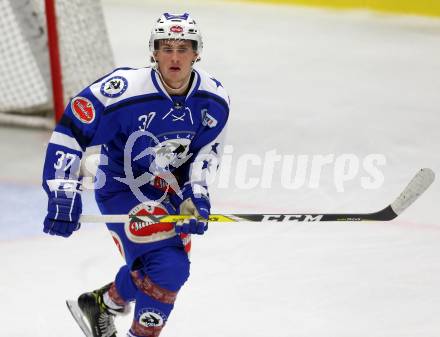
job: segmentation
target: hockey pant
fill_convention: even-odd
[[[188,278],[189,274],[189,267],[190,263],[187,254],[183,248],[173,247],[166,247],[158,250],[149,252],[141,257],[142,268],[131,272],[127,266],[122,267],[119,271],[109,293],[110,297],[116,304],[123,305],[135,300],[135,305],[133,321],[128,336],[141,337],[158,337],[166,322],[173,308],[178,291]]]

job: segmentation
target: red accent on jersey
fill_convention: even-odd
[[[93,122],[95,118],[96,112],[95,114],[95,109],[91,101],[86,98],[82,97],[75,97],[71,102],[71,109],[77,119],[84,123],[89,124]]]
[[[143,222],[138,222],[134,221],[130,223],[129,230],[132,235],[138,237],[143,237],[147,236],[161,232],[165,232],[172,231],[174,227],[174,223],[165,223],[167,222],[150,224]],[[139,215],[139,216],[152,214],[157,215],[166,215],[168,214],[164,208],[155,207],[153,212],[149,212],[144,208],[138,211],[135,215]]]
[[[122,243],[119,237],[115,232],[111,231],[110,232],[111,234],[114,242],[116,245],[121,255],[125,258],[125,254],[124,252]]]

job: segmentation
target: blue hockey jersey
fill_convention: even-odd
[[[139,203],[166,197],[171,193],[180,195],[180,190],[190,188],[194,194],[208,195],[206,176],[217,169],[229,110],[229,98],[221,83],[207,73],[199,69],[193,69],[191,86],[186,96],[170,96],[164,88],[156,70],[150,67],[136,69],[119,68],[87,87],[70,101],[61,120],[57,125],[50,140],[47,150],[43,174],[43,187],[48,192],[56,189],[61,180],[81,180],[80,162],[85,149],[91,146],[102,145],[101,153],[104,158],[99,167],[101,180],[97,182],[98,187],[95,192],[98,203],[105,200],[118,193],[129,191],[135,196]]]

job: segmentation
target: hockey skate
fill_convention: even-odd
[[[103,298],[104,293],[108,291],[111,285],[111,283],[101,288],[92,292],[85,293],[80,296],[77,301],[73,300],[67,300],[66,303],[73,317],[85,335],[87,337],[117,337],[117,332],[114,323],[114,318],[117,313],[124,313],[124,308],[118,309],[120,310],[111,309],[104,303]]]

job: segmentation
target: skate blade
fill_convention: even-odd
[[[73,300],[66,300],[66,304],[73,317],[83,332],[86,337],[93,337],[93,335],[85,320],[82,312],[78,305],[77,301]]]

